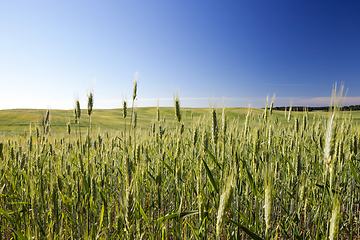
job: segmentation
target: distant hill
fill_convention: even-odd
[[[42,129],[42,121],[46,113],[46,109],[13,109],[9,110],[0,110],[0,136],[18,134],[29,134],[30,128],[34,133],[36,126]],[[123,131],[125,128],[125,122],[122,109],[94,109],[91,119],[92,131],[96,133],[101,132]],[[50,110],[50,130],[51,134],[67,134],[67,123],[71,123],[72,134],[76,134],[79,126],[74,124],[74,110]],[[203,124],[204,116],[211,114],[211,109],[207,108],[181,108],[182,120],[185,124],[185,128],[189,128],[195,124]],[[137,110],[137,129],[146,130],[150,130],[152,124],[157,122],[156,117],[157,107],[139,107]],[[173,107],[161,107],[160,112],[161,126],[168,128],[172,128],[178,126]],[[248,110],[247,108],[226,108],[226,115],[230,123],[235,123],[242,127]],[[285,107],[275,107],[271,117],[268,119],[273,119],[277,118],[283,124],[292,124],[293,121],[288,122],[287,118],[284,114]],[[81,131],[86,135],[89,124],[89,120],[86,109],[82,109],[81,126]],[[309,107],[310,116],[317,116],[324,115],[328,111],[328,107]],[[302,117],[305,107],[292,106],[292,113],[293,118]],[[259,121],[264,111],[263,109],[252,109],[253,121]],[[129,108],[126,120],[126,128],[129,129],[130,125],[132,108]],[[355,111],[351,113],[355,122],[360,122],[360,111]],[[221,124],[221,120],[222,109],[218,107],[217,112],[218,116],[217,119]],[[343,118],[347,116],[349,112],[344,113],[346,114],[339,116]],[[288,112],[290,107],[286,107]],[[344,106],[344,110],[349,108]]]
[[[31,123],[31,128],[34,133],[36,125],[41,128],[43,119],[47,109],[11,109],[9,110],[0,110],[0,134],[8,134],[29,132]],[[109,132],[122,130],[126,127],[122,109],[94,109],[91,119],[92,127],[93,131]],[[74,110],[50,110],[50,129],[52,133],[66,133],[67,127],[67,123],[70,122],[73,133],[79,127],[74,124]],[[150,128],[152,123],[156,122],[156,117],[157,107],[139,107],[137,110],[137,128],[145,130]],[[201,122],[204,115],[211,113],[211,109],[205,108],[181,108],[182,120],[187,127],[193,124]],[[173,125],[176,126],[174,107],[162,107],[160,110],[161,123],[165,125],[164,120],[168,127]],[[241,123],[245,121],[245,116],[248,110],[247,108],[230,108],[226,110],[229,120],[239,118]],[[81,125],[81,129],[85,134],[89,124],[89,120],[86,109],[82,109],[82,115],[80,121]],[[128,108],[128,112],[126,120],[126,124],[128,129],[131,119],[132,108]],[[253,109],[254,114],[262,113],[262,109]],[[221,121],[221,115],[222,109],[218,109],[219,118]]]

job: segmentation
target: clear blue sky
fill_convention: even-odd
[[[194,1],[182,0],[138,1],[19,1],[0,0],[0,109],[27,108],[72,109],[77,96],[81,100],[82,107],[86,108],[86,95],[95,83],[94,108],[121,108],[122,99],[132,97],[132,86],[135,72],[139,72],[138,85],[138,106],[156,106],[158,97],[161,106],[173,106],[173,93],[179,91],[181,107],[208,107],[215,96],[221,108],[223,99],[228,107],[243,106],[264,107],[266,96],[276,94],[275,106],[289,105],[292,100],[295,105],[317,106],[329,104],[333,84],[343,82],[348,90],[346,104],[360,104],[360,1],[258,1],[254,0],[238,1]]]

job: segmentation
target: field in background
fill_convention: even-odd
[[[25,132],[29,133],[30,123],[33,132],[36,126],[42,127],[43,118],[47,110],[39,109],[12,109],[10,110],[0,110],[0,134],[8,136],[15,134],[25,135]],[[93,132],[103,132],[124,131],[125,122],[122,116],[122,109],[94,109],[91,120]],[[69,121],[75,128],[74,121],[74,110],[50,110],[50,134],[66,134],[67,124]],[[207,108],[182,108],[181,111],[186,128],[189,123],[200,120],[211,115],[211,109]],[[138,127],[144,130],[149,130],[156,117],[156,107],[146,107],[142,108],[137,108],[138,118]],[[227,108],[227,115],[230,121],[236,120],[242,126],[245,120],[246,115],[248,108]],[[161,116],[161,121],[165,121],[170,126],[176,123],[173,106],[172,107],[160,108]],[[82,116],[80,120],[82,131],[86,131],[88,124],[88,116],[85,109],[82,109]],[[360,123],[360,111],[352,112],[341,112],[345,118],[351,113],[355,124]],[[274,116],[283,124],[288,124],[283,111],[273,111]],[[319,111],[309,112],[309,117],[315,116],[328,116],[329,113]],[[292,111],[292,116],[301,118],[306,113],[300,112]],[[262,109],[252,109],[255,115],[262,115],[264,110]],[[131,124],[129,116],[127,120],[127,125]],[[131,114],[131,107],[127,110]],[[217,111],[222,112],[221,107]]]
[[[130,125],[133,109],[127,109],[126,128],[122,109],[104,110],[92,110],[92,131],[88,131],[88,118],[85,109],[81,111],[81,136],[74,122],[73,111],[52,110],[45,116],[46,110],[14,110],[0,111],[0,128],[2,136],[0,143],[0,239],[220,239],[356,239],[360,237],[360,135],[359,122],[360,112],[339,112],[337,107],[330,112],[291,112],[291,118],[283,112],[263,109],[230,108],[223,111],[219,109],[182,109],[178,108],[137,108],[137,126]],[[47,131],[42,131],[42,118],[51,119],[45,123]],[[66,132],[70,121],[71,135]]]

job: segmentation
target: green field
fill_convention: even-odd
[[[183,109],[176,111],[172,108],[136,108],[137,124],[135,128],[131,123],[132,109],[127,109],[126,128],[122,109],[102,110],[94,109],[91,118],[91,131],[86,110],[81,110],[80,125],[74,123],[74,111],[51,110],[49,120],[45,125],[48,132],[43,130],[42,122],[47,110],[0,110],[0,128],[2,136],[0,143],[0,239],[360,239],[360,131],[359,126],[360,112],[340,112],[337,108],[330,112],[295,112],[287,113],[265,109],[230,108],[226,109]],[[67,133],[67,125],[70,121],[71,133]]]
[[[11,110],[0,110],[0,134],[7,135],[29,133],[30,127],[34,132],[37,125],[41,128],[43,119],[47,109],[13,109]],[[91,119],[92,127],[93,131],[100,133],[118,131],[124,131],[125,122],[122,116],[122,109],[111,109],[107,110],[101,109],[94,109]],[[74,110],[50,110],[51,134],[62,134],[66,133],[67,125],[68,122],[74,123]],[[210,117],[211,109],[205,108],[182,108],[181,111],[186,128],[191,122],[201,121],[202,118]],[[138,116],[138,127],[144,130],[149,130],[152,122],[155,122],[157,107],[145,107],[143,108],[137,108]],[[238,124],[243,125],[248,108],[227,108],[226,111],[230,121],[236,120]],[[167,108],[160,108],[161,116],[161,121],[166,121],[167,125],[172,126],[175,122],[174,108],[169,107]],[[80,120],[82,131],[85,131],[89,124],[86,109],[82,109],[82,116]],[[273,115],[277,118],[284,124],[288,124],[283,111],[273,111]],[[353,117],[354,123],[360,122],[360,111],[351,112]],[[309,113],[310,118],[313,116],[328,116],[326,112],[317,111]],[[262,109],[252,109],[254,115],[262,115],[264,110]],[[300,112],[292,111],[292,116],[301,118],[304,113]],[[345,118],[351,113],[349,112],[344,112],[339,116]],[[130,118],[127,118],[127,124],[130,125]],[[131,113],[131,108],[127,110]],[[222,112],[221,108],[217,111]]]
[[[41,126],[44,115],[45,117],[46,110],[41,110],[17,109],[15,110],[4,110],[0,111],[0,131],[4,133],[23,133],[29,130],[30,122],[32,125],[32,130],[35,130],[35,126]],[[93,130],[103,132],[122,131],[124,129],[125,122],[122,115],[122,109],[109,109],[111,110],[94,109],[91,120]],[[74,121],[74,110],[50,110],[51,116],[51,133],[65,133],[69,120],[72,124]],[[155,120],[157,107],[147,108],[137,108],[138,116],[138,127],[142,129],[150,129],[150,124]],[[191,116],[196,119],[210,114],[210,110],[203,108],[195,108],[193,109],[183,109],[181,110],[184,122],[189,123],[192,121]],[[171,125],[175,123],[174,108],[160,108],[161,114],[161,121],[164,121]],[[247,110],[248,109],[240,108],[233,108],[228,110],[229,117],[233,118],[238,117],[243,123]],[[82,109],[83,114],[80,120],[81,127],[88,127],[88,117],[86,113],[86,109]],[[127,124],[130,125],[130,116],[127,120]],[[131,113],[131,107],[127,110]],[[257,112],[262,112],[259,109]]]

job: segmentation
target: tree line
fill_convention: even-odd
[[[298,112],[306,111],[306,110],[310,112],[313,111],[324,111],[326,112],[330,110],[328,109],[332,109],[328,106],[312,107],[302,106],[292,106],[292,110],[295,111],[300,111]],[[345,106],[341,107],[341,110],[344,111],[351,111],[360,110],[360,105],[348,105],[350,106]],[[273,110],[285,111],[290,109],[290,106],[284,106],[280,107],[273,107]]]

